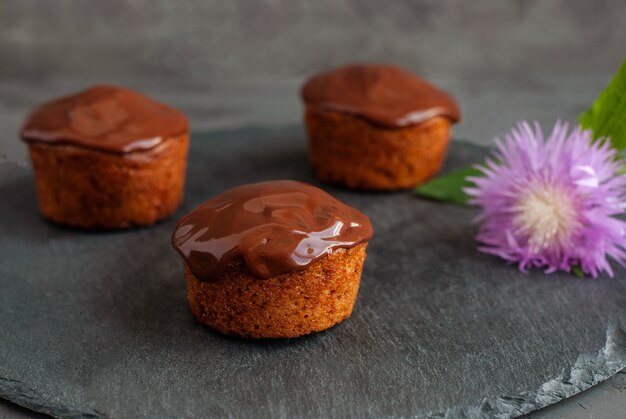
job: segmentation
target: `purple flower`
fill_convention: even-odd
[[[533,128],[523,120],[506,136],[504,143],[496,138],[496,148],[492,157],[487,159],[484,166],[476,166],[485,176],[468,178],[475,186],[464,190],[471,198],[469,202],[482,208],[476,220],[481,225],[476,239],[482,244],[480,250],[519,265],[520,270],[525,272],[533,266],[546,268],[546,274],[560,270],[570,272],[573,266],[580,266],[583,272],[595,277],[602,271],[613,277],[613,271],[606,257],[612,258],[623,266],[626,259],[626,223],[613,216],[624,213],[626,177],[619,174],[621,162],[616,159],[616,152],[607,141],[593,141],[591,132],[577,129],[569,134],[567,123],[557,122],[550,136],[545,140],[538,122]]]

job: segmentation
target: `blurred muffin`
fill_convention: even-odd
[[[188,120],[181,112],[130,90],[111,86],[96,86],[87,90],[43,104],[34,110],[26,119],[20,133],[23,140],[28,143],[35,174],[35,180],[40,209],[44,217],[57,223],[85,229],[119,229],[148,225],[171,215],[182,201],[189,133]]]
[[[237,187],[210,199],[180,220],[172,236],[172,244],[183,259],[191,309],[197,320],[223,333],[253,338],[283,338],[299,336],[329,328],[350,316],[358,291],[367,242],[372,237],[372,228],[367,216],[335,199],[323,191],[310,185],[294,181],[269,181]]]
[[[460,110],[452,97],[427,82],[408,72],[397,67],[388,65],[351,65],[315,76],[306,82],[301,93],[305,106],[305,121],[308,133],[309,158],[316,175],[325,182],[342,184],[351,188],[375,190],[393,190],[413,187],[431,177],[440,170],[450,140],[451,124],[460,120]]]

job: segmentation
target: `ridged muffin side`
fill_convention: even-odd
[[[120,229],[149,225],[172,215],[181,203],[185,178],[186,158],[189,143],[188,134],[168,137],[160,144],[148,150],[140,150],[122,154],[113,153],[70,144],[50,144],[39,142],[28,143],[31,159],[34,167],[36,188],[40,209],[44,217],[59,224],[86,229]]]
[[[261,280],[250,272],[242,258],[235,259],[226,267],[218,280],[206,282],[198,281],[185,264],[185,272],[191,309],[197,320],[225,334],[251,338],[290,338],[324,330],[337,324],[350,316],[358,293],[361,273],[366,255],[367,242],[347,249],[340,248],[323,258],[313,263],[304,270]]]
[[[354,189],[375,190],[393,190],[410,188],[425,181],[439,172],[447,152],[450,139],[451,121],[446,117],[434,117],[418,124],[395,128],[381,127],[355,116],[340,112],[312,110],[307,108],[304,116],[308,133],[309,159],[315,173],[321,180],[329,183],[340,184]]]

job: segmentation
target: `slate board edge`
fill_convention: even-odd
[[[0,397],[23,407],[55,417],[60,418],[105,418],[107,416],[86,407],[81,407],[71,406],[71,403],[64,403],[61,399],[56,402],[51,402],[49,397],[34,389],[24,382],[0,376]]]
[[[429,417],[467,417],[471,418],[516,417],[532,412],[573,396],[611,377],[626,367],[626,333],[616,325],[611,325],[606,332],[606,344],[594,354],[582,354],[571,367],[565,369],[557,376],[552,378],[544,383],[536,390],[523,392],[516,395],[504,395],[494,398],[486,398],[479,404],[461,407],[454,407],[443,413],[433,414]],[[563,397],[555,397],[548,394],[557,391]]]
[[[615,325],[608,328],[606,332],[606,344],[594,354],[582,354],[572,366],[563,370],[561,374],[548,380],[537,389],[514,395],[504,395],[494,398],[486,398],[474,405],[453,407],[444,412],[432,413],[427,416],[433,418],[504,418],[520,416],[550,405],[577,394],[609,378],[626,367],[626,333]],[[108,418],[107,414],[82,406],[73,406],[60,400],[52,403],[45,395],[30,387],[25,383],[0,376],[0,396],[21,406],[59,418]],[[546,393],[555,392],[556,388],[563,397],[546,396]]]
[[[626,367],[626,333],[615,324],[607,329],[605,345],[594,354],[582,354],[572,366],[563,370],[559,375],[543,383],[538,389],[526,391],[515,395],[503,395],[492,398],[485,398],[477,404],[452,407],[443,412],[431,412],[427,417],[439,418],[458,417],[479,418],[502,417],[517,417],[545,407],[575,395],[611,377]],[[49,397],[23,382],[0,375],[0,397],[23,407],[59,418],[109,418],[106,414],[85,406],[74,406],[61,400],[51,401]],[[276,128],[249,126],[212,131],[216,134],[232,134],[238,132],[255,131],[265,133],[293,130],[296,126]],[[463,139],[454,139],[454,143],[477,148],[487,148]],[[31,166],[28,162],[7,160],[0,164],[14,164],[23,168]],[[554,392],[555,387],[559,389],[561,397],[546,396],[546,389]]]

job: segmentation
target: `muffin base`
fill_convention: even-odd
[[[306,270],[261,280],[250,272],[241,258],[235,260],[225,270],[218,281],[206,282],[199,281],[184,264],[191,309],[197,320],[222,333],[250,338],[286,338],[300,336],[327,329],[339,323],[350,316],[357,296],[367,243],[364,243],[349,249],[337,249],[331,254],[313,263]]]
[[[169,138],[152,149],[119,154],[95,150],[73,145],[48,144],[35,142],[29,144],[29,151],[34,168],[36,188],[41,212],[45,218],[60,224],[85,229],[121,229],[152,224],[173,214],[181,203],[185,176],[188,134]]]
[[[449,119],[442,117],[434,117],[420,124],[397,128],[388,128],[377,126],[357,117],[338,112],[322,111],[307,109],[305,113],[305,120],[308,132],[309,158],[315,174],[324,182],[339,184],[355,189],[378,190],[388,190],[405,189],[418,185],[436,174],[440,169],[448,148],[451,126]]]

